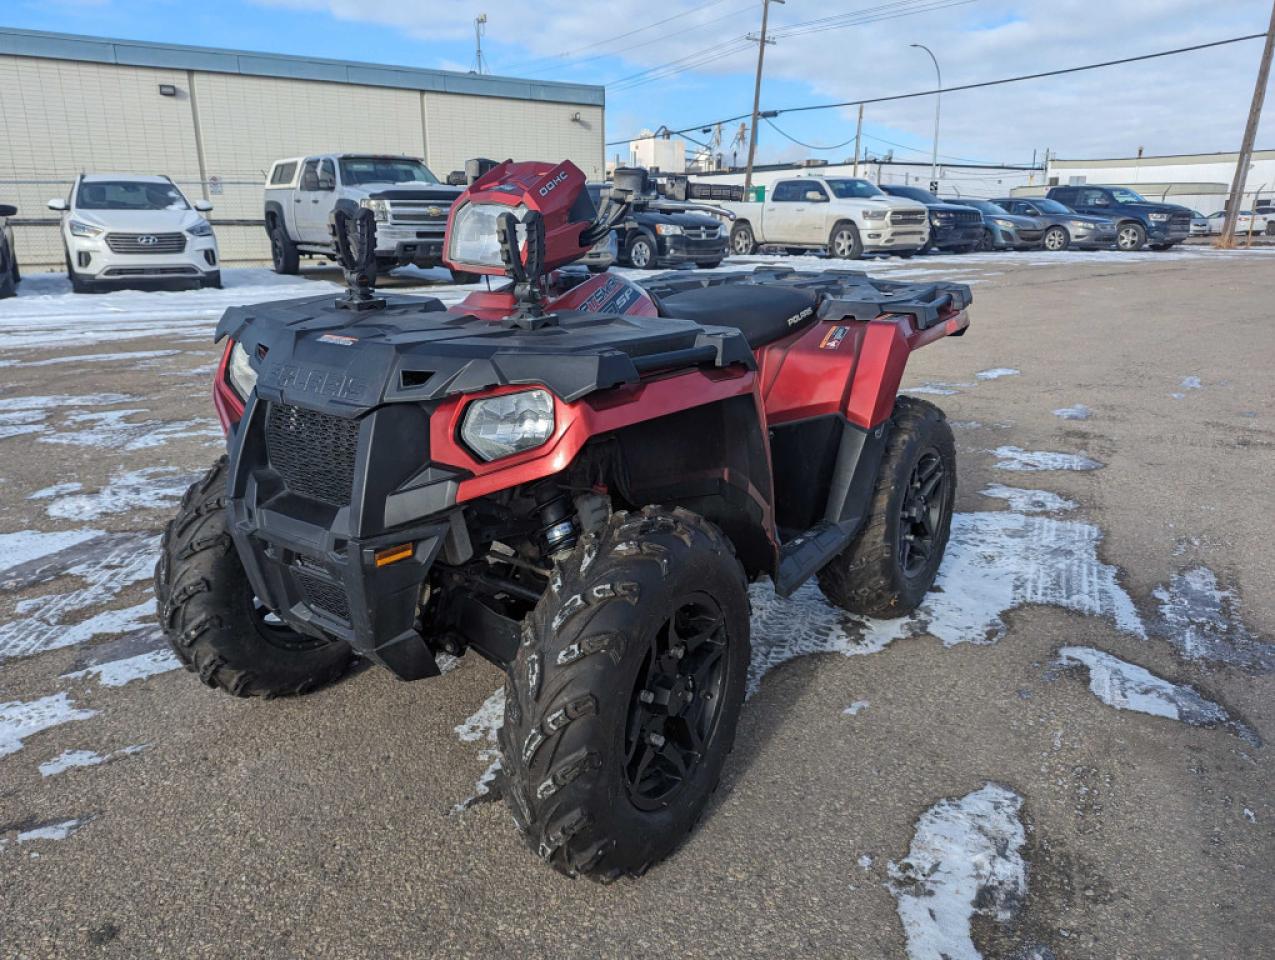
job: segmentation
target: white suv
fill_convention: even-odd
[[[221,287],[219,251],[211,226],[202,215],[213,208],[207,201],[197,200],[192,205],[167,176],[85,175],[78,176],[68,200],[50,199],[48,207],[62,213],[61,231],[65,249],[68,274],[75,292],[91,292],[110,286],[132,285],[148,281],[189,280],[202,287]]]

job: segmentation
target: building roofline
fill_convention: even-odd
[[[0,54],[27,57],[230,74],[339,83],[443,93],[596,106],[605,106],[604,86],[516,78],[411,67],[185,45],[167,44],[0,27]]]

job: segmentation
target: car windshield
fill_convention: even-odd
[[[1071,209],[1058,201],[1046,198],[1034,198],[1029,202],[1038,210],[1043,214],[1070,214],[1074,212]]]
[[[1005,215],[1009,212],[993,201],[965,198],[954,198],[943,201],[945,202],[972,207],[990,215]]]
[[[940,202],[935,195],[923,189],[914,187],[890,185],[886,190],[890,194],[915,200],[924,204],[935,204]]]
[[[342,182],[347,185],[360,185],[380,183],[403,183],[414,182],[432,184],[438,184],[439,180],[435,176],[422,162],[408,158],[366,157],[347,157],[340,160],[340,169]]]
[[[173,210],[188,210],[189,205],[179,190],[171,183],[148,181],[81,181],[74,205],[79,209],[87,210],[146,211]]]
[[[837,199],[863,199],[884,196],[884,192],[868,181],[860,179],[829,179],[824,181]]]
[[[1125,188],[1113,188],[1110,192],[1117,202],[1124,203],[1143,203],[1147,202],[1144,198],[1135,191]]]

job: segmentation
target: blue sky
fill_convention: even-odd
[[[654,82],[607,88],[607,140],[664,124],[677,128],[749,111],[756,47],[734,39],[758,27],[760,3],[743,0],[610,0],[606,4],[545,0],[534,8],[518,0],[400,0],[394,6],[344,0],[6,0],[0,18],[5,26],[464,70],[473,65],[472,18],[480,11],[490,16],[484,47],[491,73],[607,83],[679,60],[691,68]],[[772,8],[772,28],[782,31],[822,18],[889,6],[891,16],[849,26],[809,27],[768,49],[763,109],[928,89],[935,84],[931,60],[909,44],[926,43],[938,53],[947,85],[1136,54],[1264,29],[1269,0],[1158,0],[1153,5],[1140,0],[908,0],[792,0]],[[1130,155],[1140,146],[1152,154],[1236,148],[1261,44],[1252,42],[1188,57],[946,97],[939,155],[945,159],[1024,163],[1048,146],[1069,157]],[[864,146],[878,154],[893,148],[900,159],[929,159],[934,100],[925,98],[867,108]],[[774,122],[790,136],[817,146],[833,145],[854,136],[853,109],[785,115]],[[852,147],[816,151],[795,145],[765,125],[761,126],[761,160],[848,157]]]

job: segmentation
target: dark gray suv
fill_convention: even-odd
[[[1154,250],[1164,250],[1187,239],[1191,226],[1191,211],[1184,206],[1148,201],[1135,191],[1123,186],[1085,185],[1051,187],[1047,196],[1081,213],[1111,217],[1116,221],[1116,247],[1123,251],[1137,251],[1147,244]]]

